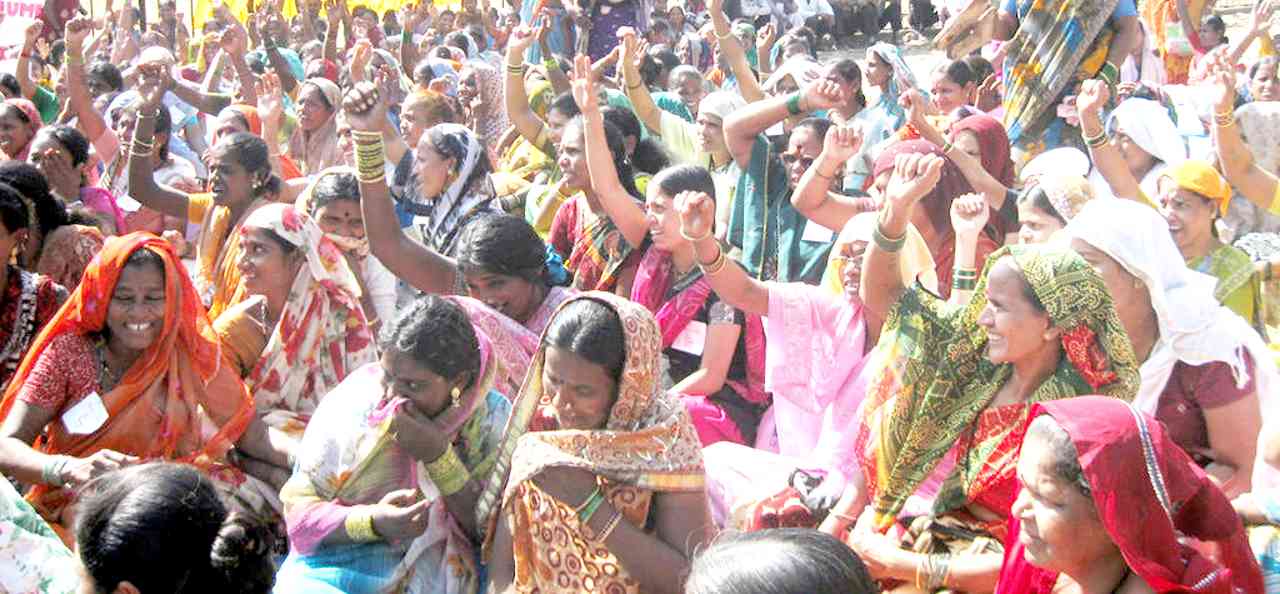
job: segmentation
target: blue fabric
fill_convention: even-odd
[[[1137,17],[1138,13],[1135,0],[1121,0],[1112,14],[1112,18],[1123,17]],[[1012,14],[1018,14],[1017,7],[1018,0],[1004,0],[1001,9],[1004,12]]]
[[[377,594],[385,590],[405,552],[381,542],[324,546],[309,556],[291,552],[277,573],[273,594],[312,594],[316,593]]]

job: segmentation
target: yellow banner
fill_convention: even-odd
[[[397,11],[407,5],[416,4],[416,0],[348,0],[348,7],[352,8],[364,6],[370,8],[380,16],[389,10]],[[213,0],[193,0],[193,20],[197,31],[211,18],[217,2]],[[248,0],[221,0],[230,10],[233,15],[244,24],[249,17]],[[461,0],[432,0],[438,9],[457,11],[461,9]],[[299,14],[294,0],[284,0],[283,14],[288,20]]]

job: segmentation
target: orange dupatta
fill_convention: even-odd
[[[60,422],[51,422],[33,447],[45,453],[83,457],[106,448],[143,458],[184,462],[204,466],[222,457],[253,420],[253,399],[233,369],[224,366],[219,343],[183,265],[169,243],[150,233],[138,232],[110,238],[85,271],[80,285],[34,340],[0,403],[0,420],[8,414],[37,360],[54,339],[64,334],[91,335],[105,328],[108,307],[121,272],[130,256],[139,249],[149,249],[164,259],[166,290],[165,315],[161,334],[126,372],[117,386],[101,397],[110,417],[104,426],[90,435],[71,435]],[[55,521],[70,499],[67,491],[38,485],[26,496],[45,518]],[[218,429],[207,435],[210,422]]]
[[[239,227],[250,214],[259,207],[270,202],[264,199],[257,199],[246,208],[237,221],[232,221],[230,208],[215,203],[210,205],[202,222],[202,230],[197,249],[200,281],[208,284],[207,290],[210,296],[207,318],[216,319],[228,308],[243,301],[247,296],[241,283],[241,275],[237,266],[240,250],[240,238]]]

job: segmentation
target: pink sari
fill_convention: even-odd
[[[652,248],[647,250],[639,265],[633,285],[631,299],[644,306],[655,314],[662,336],[662,344],[664,351],[672,345],[704,306],[713,289],[705,278],[700,278],[671,298],[663,301],[672,283],[673,267],[669,253]],[[748,315],[743,329],[747,370],[745,381],[728,379],[725,384],[748,402],[763,408],[769,405],[770,397],[765,388],[765,337],[760,316]],[[710,395],[680,394],[704,446],[723,441],[745,443],[741,430],[721,407],[710,399]]]

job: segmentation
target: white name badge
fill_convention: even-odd
[[[94,391],[68,410],[62,416],[62,422],[69,433],[79,435],[87,435],[95,432],[103,426],[108,419],[108,414],[101,397]]]
[[[811,242],[828,243],[832,242],[834,238],[834,231],[812,221],[808,221],[803,231],[802,240]]]
[[[672,348],[692,355],[699,356],[703,355],[707,332],[707,326],[704,322],[696,321],[690,322],[671,344]]]

